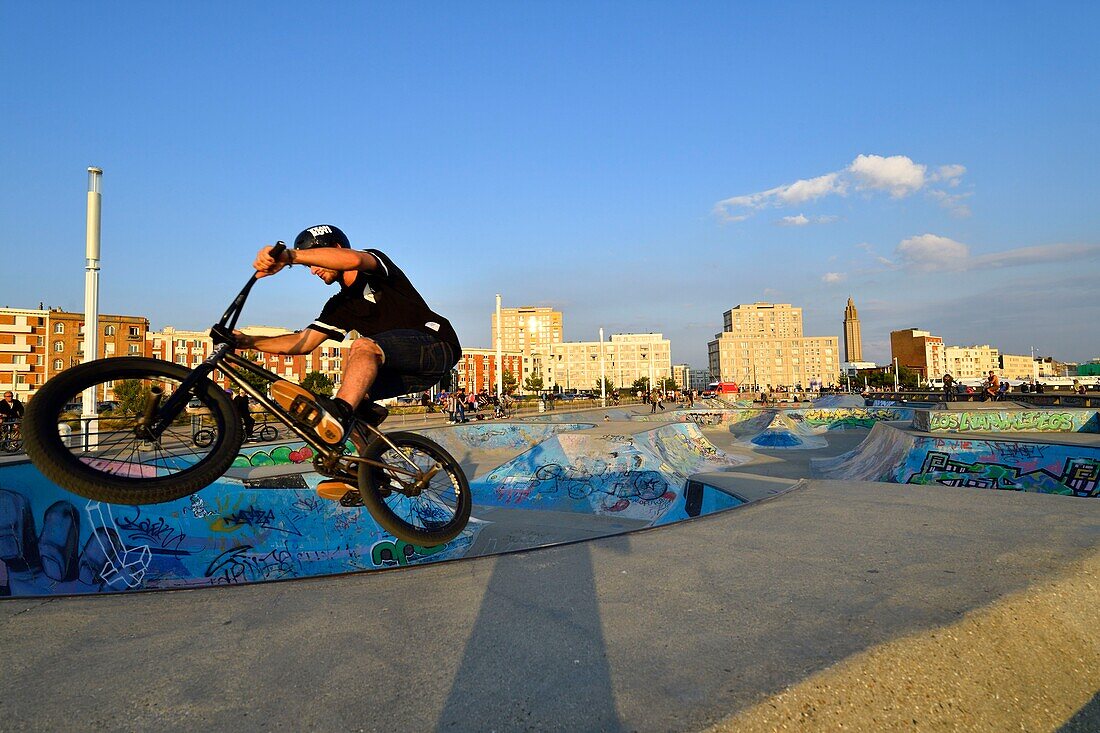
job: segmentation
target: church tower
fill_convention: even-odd
[[[850,362],[863,362],[860,323],[857,312],[851,297],[849,297],[844,317],[844,331],[845,361]]]

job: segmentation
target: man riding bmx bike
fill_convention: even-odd
[[[330,297],[315,320],[301,331],[275,336],[251,336],[234,330],[237,348],[284,355],[308,354],[328,339],[342,341],[351,330],[358,333],[348,355],[339,389],[334,398],[320,397],[289,381],[273,382],[271,389],[273,399],[331,446],[347,441],[354,416],[376,427],[388,416],[388,410],[374,401],[428,389],[446,377],[461,355],[459,340],[449,321],[431,310],[404,273],[387,255],[376,249],[353,250],[347,236],[334,225],[319,225],[302,230],[290,248],[273,259],[270,245],[260,249],[253,264],[259,278],[275,274],[289,265],[302,264],[328,285],[337,284],[340,291]],[[316,489],[322,497],[338,500],[356,486],[352,477],[347,481],[325,480]]]

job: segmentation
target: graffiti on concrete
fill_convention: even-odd
[[[1100,475],[1100,460],[1087,458],[1066,458],[1057,473],[1045,466],[1026,471],[1015,465],[980,461],[967,462],[944,452],[932,451],[926,455],[920,471],[908,477],[907,484],[932,484],[1035,492],[1088,497],[1097,495],[1097,486]]]
[[[1034,410],[932,411],[918,413],[915,424],[917,428],[933,432],[1098,432],[1096,411],[1062,411]]]
[[[814,426],[824,426],[831,430],[861,428],[871,429],[877,421],[895,421],[911,419],[913,414],[912,410],[883,407],[840,407],[825,409],[810,409],[802,412],[802,417],[807,424]]]
[[[278,486],[278,476],[267,480],[272,488],[256,489],[226,477],[189,497],[167,503],[142,506],[114,505],[89,501],[60,489],[27,462],[0,468],[0,594],[19,596],[110,592],[247,583],[376,569],[392,566],[387,557],[402,565],[463,557],[484,524],[473,520],[462,536],[442,547],[407,549],[377,525],[364,508],[342,508],[338,503],[320,499],[307,483],[322,480],[316,473],[286,475],[286,488]],[[390,542],[400,555],[381,551]]]

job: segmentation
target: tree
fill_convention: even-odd
[[[601,385],[601,380],[597,379],[595,383],[595,393],[597,396],[601,395],[601,387],[603,387],[605,394],[610,395],[615,388],[609,379],[604,378]]]
[[[658,382],[660,388],[666,391],[673,391],[677,389],[677,385],[674,378],[668,377]]]
[[[502,375],[502,390],[504,394],[512,394],[516,389],[518,384],[516,376],[511,371],[505,370]]]
[[[267,394],[269,386],[271,382],[267,379],[246,369],[239,369],[235,371],[243,381],[253,387],[262,394]],[[261,359],[259,352],[249,351],[243,354],[244,358],[250,361],[257,362]]]
[[[140,412],[150,394],[150,386],[145,385],[141,380],[127,379],[115,383],[113,390],[114,397],[118,404],[117,413],[122,414],[136,414]]]
[[[537,393],[543,389],[543,381],[542,376],[536,373],[527,377],[524,383],[524,389],[528,391]]]
[[[632,390],[637,391],[639,390],[647,392],[649,391],[649,379],[646,377],[641,377],[633,381],[632,386]]]
[[[335,385],[332,379],[328,376],[317,371],[311,371],[302,379],[301,386],[310,391],[318,395],[331,396]]]

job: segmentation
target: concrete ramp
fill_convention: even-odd
[[[881,481],[906,484],[924,484],[1022,491],[1082,497],[1100,497],[1100,447],[1002,440],[952,439],[919,435],[879,423],[857,448],[836,458],[815,460],[810,463],[815,477],[835,479]]]
[[[674,424],[635,435],[586,435],[562,434],[548,440],[472,482],[471,489],[478,505],[495,506],[610,516],[656,523],[677,506],[687,503],[683,488],[692,473],[730,468],[744,463],[746,459],[726,454],[713,446],[693,424]],[[727,507],[741,502],[730,496]]]
[[[752,444],[763,448],[774,449],[819,449],[827,446],[827,441],[819,435],[801,419],[796,420],[784,413],[780,412],[775,414],[767,427],[749,440]]]

